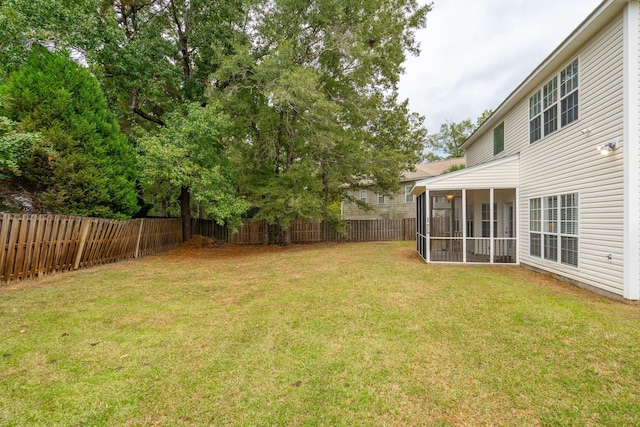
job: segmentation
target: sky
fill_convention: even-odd
[[[485,109],[496,109],[507,96],[594,10],[603,0],[433,0],[433,10],[428,13],[426,28],[419,30],[416,35],[421,44],[421,53],[419,57],[410,57],[405,64],[405,73],[401,78],[399,87],[400,99],[409,99],[410,110],[425,116],[425,125],[430,133],[438,133],[441,124],[447,121],[458,122],[470,117],[474,122]]]

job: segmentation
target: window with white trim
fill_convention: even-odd
[[[474,237],[474,230],[473,223],[474,209],[473,205],[467,205],[467,212],[466,216],[467,224],[467,237]]]
[[[578,82],[579,66],[578,59],[576,59],[558,74],[554,76],[541,88],[534,93],[529,99],[529,139],[531,144],[578,119]]]
[[[578,232],[578,197],[577,193],[561,195],[561,205],[560,227],[561,245],[561,263],[569,265],[578,266],[578,240],[577,236]]]
[[[578,266],[578,193],[573,193],[547,197],[529,199],[529,223],[530,255],[551,261],[573,266]]]
[[[489,208],[489,203],[483,203],[481,207],[482,223],[482,238],[491,237],[490,232],[490,216],[491,214]],[[497,237],[497,203],[494,203],[493,208],[493,237]]]
[[[560,74],[560,85],[561,107],[561,126],[564,126],[578,119],[578,60],[576,59],[563,70]]]
[[[530,128],[529,132],[530,136],[530,143],[535,142],[541,138],[541,94],[540,90],[530,97],[529,104],[529,110]]]
[[[405,186],[405,202],[409,203],[414,201],[413,195],[410,194],[412,187],[413,186]]]
[[[378,197],[378,204],[385,204],[385,196],[383,195],[378,194],[377,199]]]
[[[360,201],[366,203],[367,201],[367,190],[360,190]]]
[[[530,253],[532,256],[541,257],[541,229],[541,198],[530,199],[529,206],[530,237]]]

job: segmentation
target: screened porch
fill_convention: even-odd
[[[416,226],[417,250],[422,258],[427,262],[442,263],[464,263],[515,264],[519,262],[518,258],[517,243],[518,157],[515,156],[418,182],[411,193],[416,195],[417,222]],[[499,186],[500,182],[511,186],[507,187]]]

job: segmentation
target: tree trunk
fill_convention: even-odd
[[[183,242],[188,241],[191,237],[191,226],[190,203],[190,192],[188,187],[182,185],[180,196],[181,213],[182,227],[182,238]]]
[[[281,243],[284,247],[285,246],[291,245],[291,235],[290,228],[288,227],[286,228],[282,228],[281,233],[282,239]]]

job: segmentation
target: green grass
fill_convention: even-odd
[[[640,426],[640,309],[608,300],[520,268],[427,266],[419,259],[410,243],[383,243],[244,248],[239,254],[229,248],[184,250],[0,288],[0,425],[148,425],[345,426],[463,425]]]

